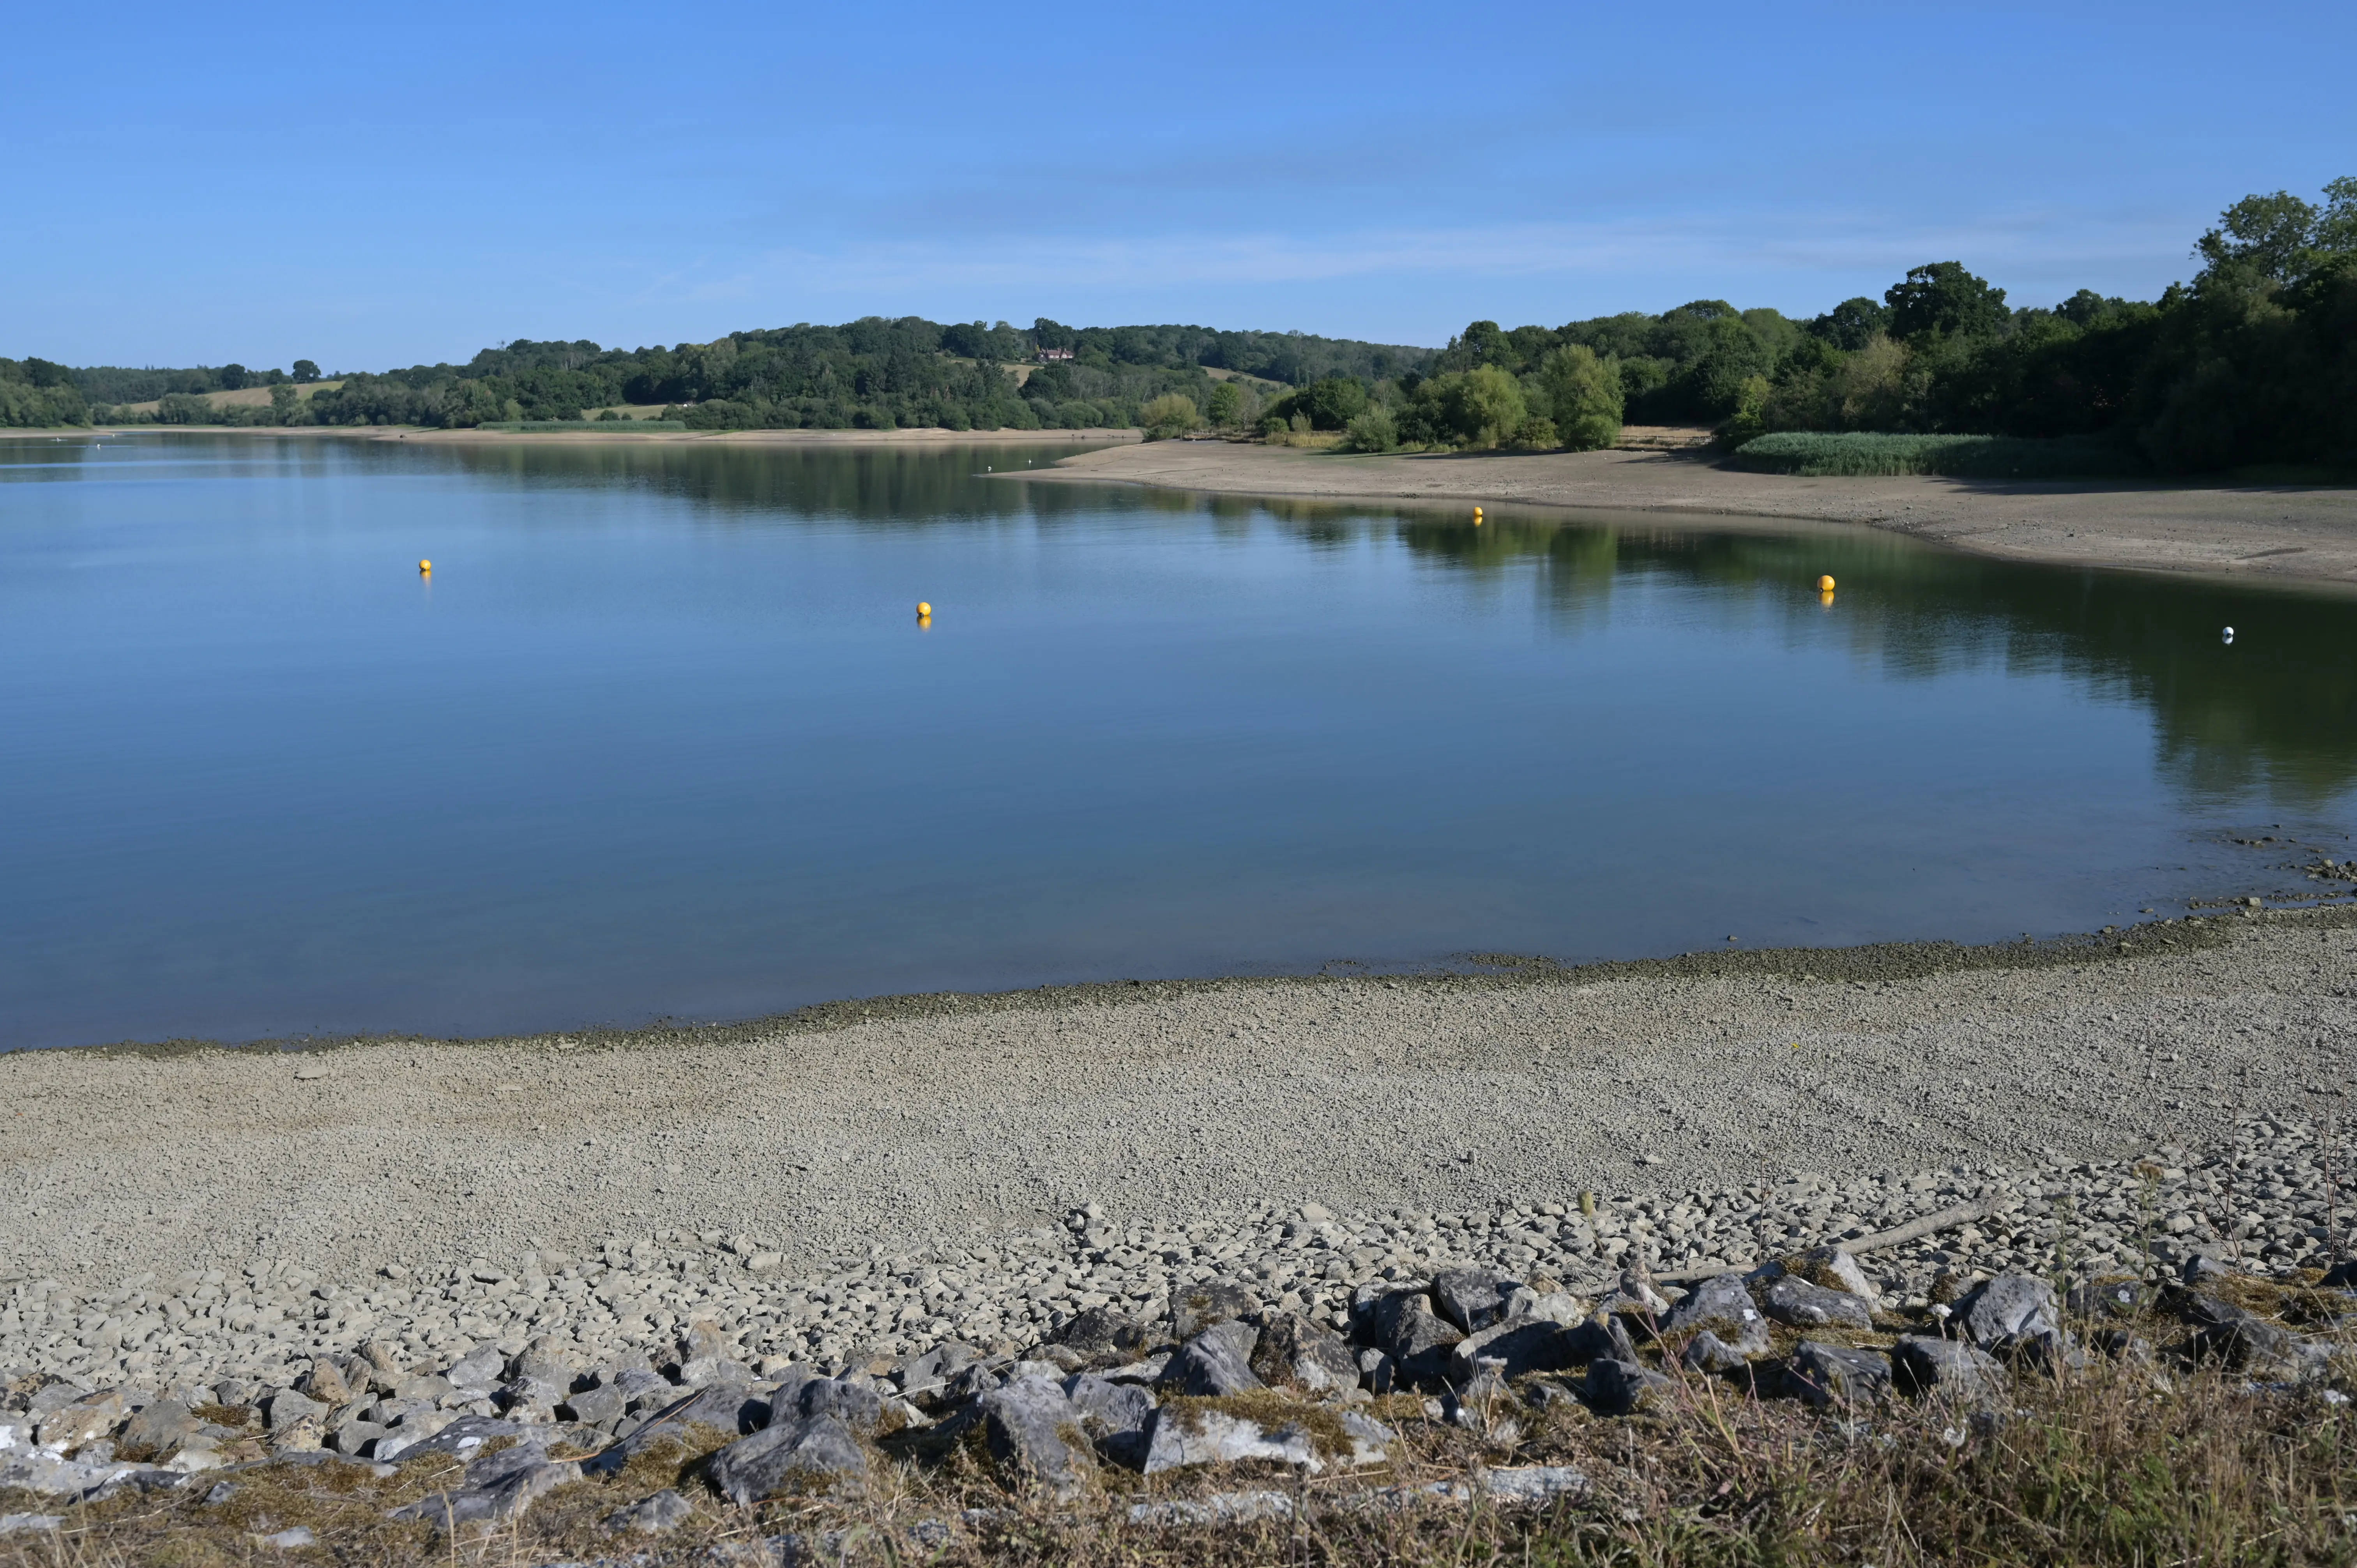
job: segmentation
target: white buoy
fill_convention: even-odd
[[[2222,641],[2231,644],[2235,635],[2235,630],[2232,626],[2228,626],[2223,628]]]

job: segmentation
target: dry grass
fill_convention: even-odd
[[[2266,1391],[2214,1369],[2164,1374],[2104,1362],[2061,1379],[2026,1372],[2009,1406],[1992,1417],[1910,1402],[1826,1417],[1784,1399],[1748,1400],[1723,1380],[1686,1375],[1649,1415],[1607,1421],[1559,1403],[1505,1450],[1392,1404],[1403,1451],[1383,1475],[1305,1478],[1244,1470],[1146,1479],[1117,1473],[1114,1486],[1071,1505],[1007,1496],[962,1455],[939,1466],[882,1466],[876,1492],[856,1505],[800,1503],[741,1511],[716,1501],[701,1483],[702,1444],[644,1455],[622,1475],[552,1492],[522,1523],[468,1541],[438,1541],[427,1526],[389,1523],[384,1511],[454,1483],[456,1461],[423,1461],[382,1480],[359,1466],[279,1466],[240,1473],[227,1502],[208,1507],[209,1477],[174,1492],[67,1508],[61,1534],[0,1541],[0,1564],[203,1566],[278,1558],[254,1538],[307,1524],[322,1543],[282,1560],[349,1563],[452,1563],[515,1565],[649,1554],[648,1563],[711,1562],[714,1548],[771,1562],[760,1541],[797,1533],[826,1561],[1120,1566],[1209,1562],[1281,1564],[1727,1564],[1757,1563],[2309,1563],[2357,1559],[2357,1491],[2347,1412],[2320,1389]],[[1575,1464],[1594,1482],[1587,1498],[1523,1513],[1368,1490],[1463,1474],[1469,1466]],[[1224,1527],[1131,1524],[1133,1502],[1246,1488],[1280,1490],[1301,1505],[1297,1518]],[[694,1500],[695,1515],[673,1536],[620,1541],[600,1529],[612,1511],[667,1485]],[[39,1499],[0,1494],[0,1512],[40,1508]]]

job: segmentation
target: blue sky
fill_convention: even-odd
[[[383,366],[455,359],[517,336],[634,345],[876,313],[1084,324],[1177,320],[1437,345],[1471,318],[1546,323],[1712,295],[1808,316],[1928,260],[1959,258],[2029,305],[2083,287],[2146,297],[2182,275],[2199,230],[2236,197],[2357,173],[2357,8],[2345,5],[1865,6],[1305,5],[463,6],[45,7],[12,16],[1,64],[12,164],[0,245],[0,352],[87,363]]]

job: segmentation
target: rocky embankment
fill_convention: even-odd
[[[1361,1405],[1402,1392],[1433,1400],[1433,1418],[1558,1397],[1622,1412],[1663,1385],[1662,1361],[1796,1391],[1984,1383],[2002,1369],[1979,1351],[2073,1357],[2050,1281],[2075,1286],[2081,1311],[2129,1316],[2148,1306],[2140,1281],[2233,1277],[2255,1286],[2342,1283],[2343,1212],[2335,1153],[2317,1127],[2251,1118],[2233,1144],[2201,1154],[2166,1145],[2135,1161],[1729,1187],[1623,1203],[1592,1196],[1474,1214],[1265,1215],[1235,1230],[1112,1228],[1094,1213],[956,1253],[836,1261],[821,1273],[789,1275],[756,1238],[707,1236],[616,1239],[580,1261],[542,1252],[436,1276],[338,1283],[267,1271],[186,1278],[88,1302],[48,1281],[16,1282],[0,1316],[8,1358],[0,1486],[86,1495],[323,1450],[380,1465],[505,1440],[547,1471],[495,1466],[443,1504],[467,1518],[511,1517],[537,1488],[621,1468],[651,1444],[704,1426],[739,1436],[704,1472],[720,1496],[755,1502],[800,1476],[864,1478],[879,1434],[973,1429],[1010,1476],[1070,1490],[1103,1463],[1155,1471],[1240,1459],[1377,1465],[1396,1434]],[[2179,1302],[2208,1348],[2281,1378],[2322,1371],[2322,1355],[2287,1328]],[[1157,1417],[1163,1396],[1232,1401],[1274,1390],[1331,1407],[1330,1418],[1251,1406]]]

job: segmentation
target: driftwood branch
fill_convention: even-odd
[[[2001,1199],[1990,1197],[1957,1205],[1920,1218],[1894,1229],[1830,1244],[1854,1254],[1889,1249],[1984,1218],[1997,1207]],[[1758,1264],[1718,1264],[1691,1270],[1652,1274],[1655,1283],[1686,1284],[1727,1273],[1748,1272]]]

